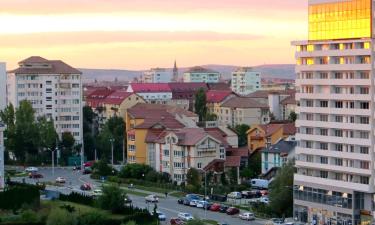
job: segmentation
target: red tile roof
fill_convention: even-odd
[[[103,101],[104,104],[107,104],[120,105],[125,99],[134,94],[134,93],[127,92],[124,90],[117,90],[106,97]]]
[[[237,96],[226,100],[223,104],[222,102],[221,107],[236,108],[269,108],[268,104],[265,104],[258,101],[252,98],[246,97],[241,97]]]
[[[210,90],[206,92],[206,97],[207,103],[217,103],[221,102],[227,97],[232,94],[232,91],[224,91],[214,90]]]
[[[145,93],[162,92],[171,92],[171,89],[168,83],[131,83],[130,85],[134,93]]]
[[[219,83],[211,83],[207,84],[209,89],[210,90],[214,90],[227,91],[231,91],[230,84],[221,82]]]
[[[241,161],[241,156],[227,156],[225,162],[225,167],[240,167]]]
[[[114,90],[112,90],[105,88],[107,89],[98,89],[94,91],[86,97],[86,99],[87,105],[88,105],[93,108],[96,108],[103,105],[103,102],[106,97],[114,92]]]
[[[296,105],[297,103],[296,98],[295,100],[295,95],[290,95],[292,96],[289,96],[280,102],[282,105],[292,104]]]
[[[181,99],[194,100],[195,98],[195,93],[200,89],[202,89],[206,91],[208,89],[206,83],[188,83],[176,82],[174,83],[169,83],[170,88],[172,92],[172,99]]]
[[[247,147],[248,146],[243,146],[245,147],[237,148],[229,148],[228,147],[227,152],[230,156],[234,156],[247,157],[249,156],[249,151]]]
[[[171,116],[162,116],[159,118],[145,118],[143,123],[136,126],[135,128],[142,129],[148,129],[153,128],[158,125],[159,125],[163,128],[168,129],[177,129],[182,128],[185,126],[173,117]]]
[[[188,117],[198,117],[195,113],[188,111],[178,107],[173,106],[156,104],[139,103],[132,107],[132,108],[128,109],[128,113],[134,118],[148,118],[153,117],[160,118],[161,116],[178,115],[184,115]]]
[[[286,123],[288,124],[284,124],[283,127],[283,134],[286,135],[295,135],[296,133],[296,128],[294,123]]]
[[[38,56],[33,56],[19,62],[20,67],[14,70],[8,72],[19,74],[82,74],[82,72],[72,67],[64,62],[60,60],[48,60]],[[24,67],[23,64],[39,64],[41,63],[46,64],[49,66],[47,67],[35,67],[37,68],[29,67]]]
[[[294,123],[283,123],[281,124],[272,124],[260,125],[258,126],[262,128],[261,129],[265,131],[265,135],[266,137],[270,136],[278,130],[281,129],[283,129],[283,134],[286,135],[294,135],[296,132],[296,128]]]

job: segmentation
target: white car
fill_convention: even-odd
[[[206,201],[199,201],[196,203],[196,207],[199,208],[205,208],[203,207],[209,203]]]
[[[228,198],[241,199],[242,197],[242,196],[241,192],[232,192],[227,195]]]
[[[149,195],[145,197],[146,204],[147,203],[149,202],[154,203],[158,203],[159,199],[156,195]]]
[[[255,220],[255,218],[254,214],[249,212],[246,212],[241,214],[240,213],[239,218],[243,220],[249,220],[247,221],[254,220]]]
[[[25,169],[25,172],[31,173],[36,172],[38,172],[38,168],[34,167],[29,167]]]
[[[198,204],[200,200],[191,200],[189,204],[191,207],[196,207]]]
[[[93,192],[93,195],[96,196],[100,196],[104,193],[101,192],[103,191],[99,189],[95,189]]]
[[[267,197],[262,197],[258,200],[261,202],[267,204],[269,204],[269,198]]]
[[[65,183],[66,181],[66,179],[62,177],[57,177],[56,182],[57,183]]]
[[[192,215],[189,213],[179,213],[178,215],[178,219],[179,218],[184,221],[194,220],[192,219],[194,219]]]
[[[159,221],[166,221],[166,215],[159,211],[156,212],[156,213],[158,216]]]

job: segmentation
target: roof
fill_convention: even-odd
[[[240,167],[241,163],[241,157],[239,156],[227,156],[225,162],[225,167]]]
[[[268,104],[265,104],[258,101],[252,98],[246,97],[242,97],[236,96],[227,100],[223,103],[222,102],[221,107],[236,108],[269,108]]]
[[[281,140],[275,144],[263,149],[262,152],[273,153],[289,153],[296,147],[297,143],[298,142],[292,141],[287,141]]]
[[[205,128],[204,130],[211,136],[220,141],[223,145],[227,146],[230,144],[227,141],[227,134],[220,129],[218,128]]]
[[[292,135],[296,134],[296,128],[295,123],[286,123],[288,124],[283,124],[283,134],[286,135]]]
[[[95,108],[99,107],[97,106],[102,106],[103,102],[106,97],[114,92],[114,90],[111,90],[107,88],[103,89],[98,89],[94,91],[86,97],[86,101],[90,107]]]
[[[209,89],[208,88],[206,83],[198,82],[197,83],[191,82],[184,83],[182,82],[173,82],[168,84],[172,92],[187,91],[197,91],[202,88],[205,90]]]
[[[210,91],[211,90],[219,90],[223,91],[224,90],[231,91],[230,85],[229,83],[225,83],[222,82],[218,83],[208,83],[207,85]]]
[[[185,72],[186,73],[219,73],[219,72],[209,69],[201,67],[202,66],[194,66],[196,67],[192,67]]]
[[[235,148],[229,148],[228,147],[227,152],[230,156],[234,156],[247,157],[249,156],[249,151],[247,147],[248,146],[243,146],[245,147]]]
[[[150,118],[145,118],[144,122],[143,123],[136,126],[135,128],[142,129],[149,129],[154,127],[158,125],[160,125],[162,128],[173,129],[183,128],[185,126],[173,117],[171,116],[162,116],[159,118],[154,118],[156,117]]]
[[[223,90],[225,91],[219,90],[210,90],[206,92],[206,97],[207,103],[217,103],[221,102],[227,97],[232,94],[232,91]]]
[[[131,83],[130,85],[134,93],[145,92],[149,92],[147,93],[154,92],[171,92],[171,89],[168,83]]]
[[[257,98],[268,98],[268,95],[271,94],[288,95],[293,95],[295,94],[295,90],[293,89],[289,89],[291,90],[259,90],[254,92],[247,95],[246,96],[246,97]]]
[[[264,131],[266,137],[270,136],[274,133],[280,129],[283,129],[283,135],[294,135],[296,132],[296,128],[294,123],[280,123],[278,124],[273,123],[269,124],[259,125],[257,126]],[[253,136],[252,139],[254,139]],[[251,128],[250,130],[252,130]]]
[[[160,118],[161,116],[176,115],[183,115],[189,117],[196,117],[198,116],[194,113],[175,106],[156,104],[139,103],[132,107],[132,108],[128,109],[128,112],[132,117],[137,118],[145,118],[156,117]]]
[[[82,72],[72,67],[64,62],[60,60],[48,60],[38,56],[33,56],[19,62],[20,67],[16,69],[8,72],[19,74],[82,74]],[[25,64],[40,64],[42,63],[47,65],[49,66],[43,67],[38,66],[36,67],[26,67],[22,65]]]
[[[158,141],[162,136],[162,133],[164,137],[165,135],[166,134],[164,130],[158,129],[149,129],[147,132],[145,142],[148,143],[153,143]]]
[[[291,95],[289,96],[280,102],[282,105],[292,104],[295,105],[297,104],[297,102],[295,98],[295,95]]]
[[[134,94],[134,93],[127,92],[124,90],[117,90],[107,96],[103,101],[103,103],[107,104],[120,105],[125,99]]]

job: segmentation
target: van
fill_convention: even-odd
[[[227,198],[240,199],[242,198],[242,196],[241,192],[232,192],[228,194],[227,197]]]
[[[269,183],[269,181],[268,180],[260,179],[253,179],[250,181],[252,188],[263,189],[268,189]]]

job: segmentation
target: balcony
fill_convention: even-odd
[[[360,145],[371,146],[371,140],[369,139],[351,138],[343,137],[329,136],[313,135],[309,134],[305,134],[297,133],[296,135],[296,139],[299,140],[309,140],[318,142],[337,143],[353,145]]]
[[[371,64],[315,64],[313,65],[298,65],[297,64],[296,69],[297,73],[299,71],[353,71],[362,70],[367,71],[371,70]]]
[[[370,80],[368,79],[320,79],[316,78],[318,79],[296,79],[296,86],[307,85],[330,85],[328,86],[335,85],[357,85],[368,86],[370,82]]]
[[[354,130],[359,130],[370,131],[371,129],[371,125],[369,124],[349,123],[329,122],[322,121],[308,120],[297,120],[296,122],[296,126],[299,127],[303,126],[308,127],[314,127],[327,128],[346,129],[350,130],[354,128],[356,129]]]
[[[301,106],[296,108],[296,113],[302,113],[300,112],[311,113],[331,114],[344,115],[352,115],[357,116],[355,115],[362,116],[371,116],[371,110],[367,109],[351,109],[333,108],[313,107],[301,107]]]
[[[371,55],[371,49],[344,49],[340,50],[324,50],[306,51],[296,52],[295,56],[298,58],[304,57],[303,58],[317,57],[332,56],[364,56]]]
[[[296,155],[301,154],[310,154],[323,156],[332,157],[338,157],[346,159],[360,160],[367,161],[371,155],[367,154],[353,153],[349,152],[328,150],[314,149],[309,148],[297,147],[296,150]]]
[[[323,164],[316,162],[308,162],[296,160],[296,167],[310,168],[314,169],[318,169],[328,171],[337,172],[354,174],[361,175],[366,175],[371,176],[371,170],[367,169],[369,170],[363,169],[350,167],[340,166],[328,164]]]
[[[321,99],[334,100],[338,100],[365,101],[371,101],[371,95],[369,94],[344,94],[326,93],[296,93],[296,99]]]

